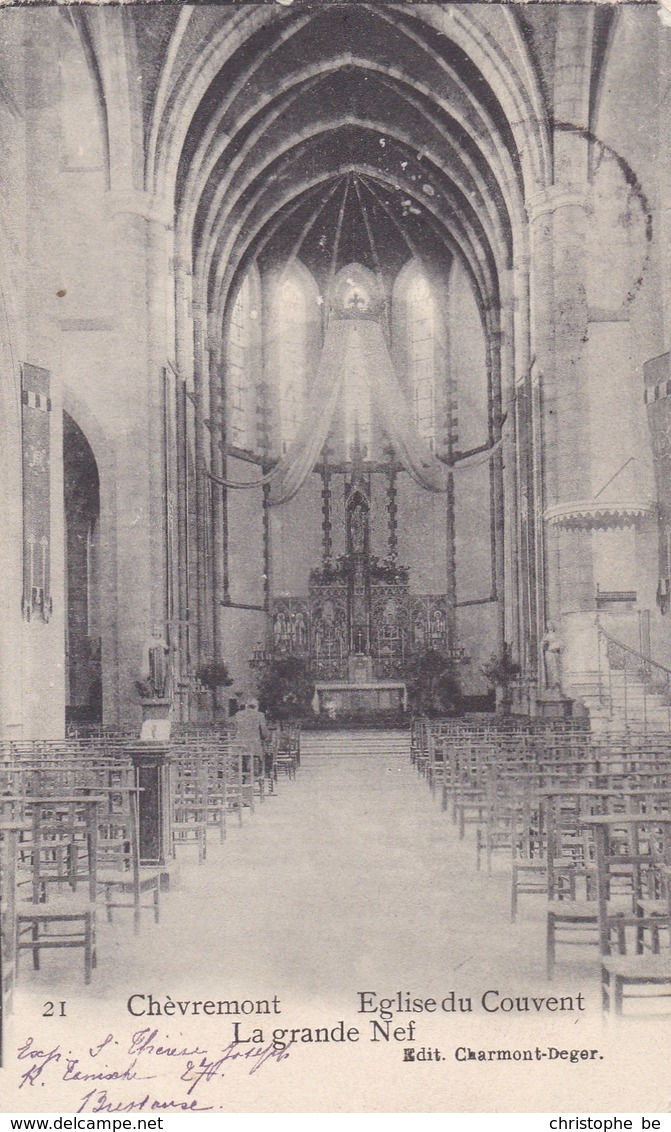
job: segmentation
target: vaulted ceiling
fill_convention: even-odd
[[[551,131],[558,17],[554,5],[520,5],[351,3],[311,5],[298,3],[183,8],[170,4],[126,9],[124,17],[133,28],[140,70],[144,128],[151,163],[151,138],[188,105],[188,120],[180,136],[172,183],[178,243],[191,260],[197,293],[219,319],[242,271],[254,259],[263,267],[299,255],[322,285],[342,264],[356,259],[381,274],[393,275],[411,255],[444,272],[455,255],[465,265],[483,312],[499,307],[501,274],[511,266],[525,201],[543,183],[551,157]],[[607,44],[611,14],[595,17],[593,56],[595,82]]]
[[[355,258],[375,270],[394,271],[412,255],[445,266],[455,254],[465,262],[483,306],[496,305],[498,269],[511,261],[512,227],[507,197],[522,190],[522,165],[513,133],[496,93],[460,46],[418,17],[410,7],[333,6],[315,10],[298,9],[251,35],[220,69],[194,114],[182,152],[176,196],[177,211],[190,220],[195,271],[207,279],[208,305],[219,310],[237,272],[252,258],[270,262],[299,254],[320,279]]]

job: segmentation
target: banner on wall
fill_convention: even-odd
[[[25,362],[22,366],[21,393],[22,413],[23,528],[23,585],[22,608],[24,617],[29,620],[36,616],[47,622],[52,609],[50,586],[50,422],[51,407],[49,371]]]
[[[658,504],[659,528],[659,578],[657,590],[657,603],[663,615],[669,612],[671,600],[671,383],[671,355],[667,353],[644,363],[644,396],[652,443]]]

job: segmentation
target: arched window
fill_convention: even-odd
[[[352,460],[355,455],[372,460],[373,442],[376,437],[373,418],[371,385],[367,359],[361,349],[350,349],[344,361],[343,410],[345,460]],[[332,308],[339,313],[338,317],[367,319],[375,309],[381,311],[382,305],[379,282],[372,272],[359,263],[353,262],[343,267],[336,276],[332,292]]]
[[[433,448],[436,438],[436,403],[435,324],[434,300],[430,285],[423,275],[417,273],[408,286],[407,296],[408,330],[408,363],[414,420],[420,436]]]
[[[258,317],[253,282],[248,272],[239,288],[231,313],[227,341],[227,438],[230,446],[253,451],[256,447],[256,397],[254,375],[254,325]]]
[[[401,274],[397,283],[395,297],[395,338],[401,335],[413,421],[417,431],[431,449],[436,449],[440,439],[439,429],[441,386],[444,377],[445,345],[444,325],[436,300],[435,290],[420,265],[414,261]]]
[[[286,451],[295,438],[303,421],[305,408],[307,371],[307,308],[305,288],[300,274],[296,271],[291,271],[280,281],[278,295],[278,373],[279,399],[279,428],[282,453]]]

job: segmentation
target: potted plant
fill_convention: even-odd
[[[259,706],[269,719],[274,721],[303,719],[310,715],[312,699],[314,694],[314,684],[309,675],[306,663],[295,655],[275,658],[263,673],[259,688]]]
[[[196,671],[196,678],[199,685],[212,693],[213,705],[217,708],[217,693],[218,689],[231,686],[233,681],[225,662],[218,658],[210,658],[200,664]]]
[[[510,714],[513,700],[513,685],[520,675],[521,671],[520,665],[512,659],[510,645],[505,641],[500,655],[493,655],[488,663],[482,667],[481,671],[495,691],[497,712],[504,714]]]
[[[416,713],[431,716],[457,715],[462,710],[462,693],[453,662],[447,655],[439,650],[428,649],[413,658],[408,673],[408,688],[411,706]]]

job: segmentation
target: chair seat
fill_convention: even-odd
[[[133,873],[129,870],[106,870],[98,875],[97,882],[99,886],[132,888],[134,884]],[[154,885],[160,884],[160,873],[155,870],[149,869],[146,870],[140,869],[139,878],[139,886],[141,890]]]
[[[41,904],[25,903],[17,905],[17,919],[33,920],[37,919],[45,921],[51,919],[79,918],[90,913],[95,913],[96,907],[95,903],[82,893],[81,897],[75,893],[71,894],[56,894],[50,897],[48,903]]]
[[[668,915],[668,901],[664,899],[641,898],[636,901],[636,907],[642,912],[644,916],[658,916],[662,917]]]
[[[547,908],[548,915],[552,915],[556,918],[560,918],[578,920],[583,920],[587,922],[594,923],[598,922],[598,906],[596,902],[574,901],[548,901]]]
[[[602,957],[602,969],[612,977],[630,980],[651,981],[657,979],[671,981],[671,954],[663,955],[639,955]]]

